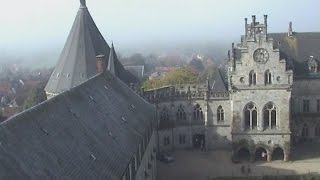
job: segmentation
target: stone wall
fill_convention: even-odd
[[[157,176],[157,166],[156,168],[157,163],[156,156],[157,138],[156,131],[153,131],[153,133],[148,144],[141,161],[141,163],[137,170],[135,179],[138,179],[155,180]]]

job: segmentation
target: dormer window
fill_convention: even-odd
[[[318,63],[317,62],[314,58],[313,56],[310,56],[308,63],[309,73],[317,73],[318,71],[317,66],[318,68]]]

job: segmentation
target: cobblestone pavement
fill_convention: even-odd
[[[315,155],[302,158],[298,160],[287,162],[278,161],[268,162],[241,163],[237,164],[232,163],[230,158],[231,156],[231,152],[221,150],[209,151],[208,152],[202,151],[181,150],[173,153],[175,161],[171,163],[158,162],[158,180],[206,180],[221,176],[248,176],[271,175],[289,175],[311,173],[315,173],[320,174],[320,155],[315,157]]]

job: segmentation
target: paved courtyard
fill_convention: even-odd
[[[235,164],[231,162],[231,152],[220,150],[206,152],[198,150],[180,150],[173,153],[175,160],[173,163],[158,162],[158,180],[206,180],[221,176],[245,176],[274,175],[291,175],[311,173],[315,173],[320,174],[320,162],[319,147],[314,147],[310,150],[307,148],[310,152],[303,151],[306,146],[296,150],[296,154],[300,154],[302,156],[295,157],[296,161],[284,162],[280,161],[266,162],[244,163]]]

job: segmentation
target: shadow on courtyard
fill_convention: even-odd
[[[295,161],[319,161],[320,163],[320,144],[318,143],[306,142],[302,142],[304,143],[300,143],[292,147],[292,160]]]
[[[230,160],[230,156],[231,152],[221,150],[209,151],[181,150],[173,153],[175,160],[173,163],[158,162],[158,180],[203,180],[213,179],[217,177],[255,177],[259,179],[263,176],[276,176],[291,175],[289,179],[294,179],[292,175],[305,174],[310,175],[308,179],[313,179],[311,178],[320,174],[313,169],[308,169],[305,164],[288,162],[277,161],[269,162],[248,162],[235,164]]]

